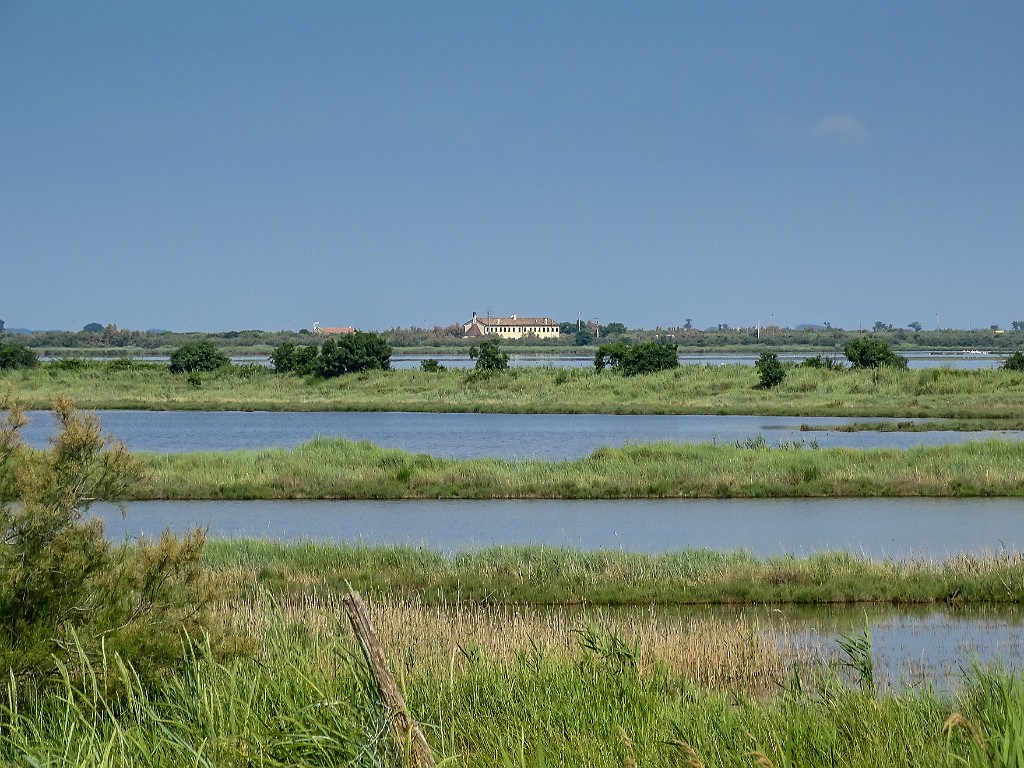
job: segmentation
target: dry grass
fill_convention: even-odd
[[[367,601],[370,614],[388,656],[402,666],[403,672],[424,679],[446,679],[477,662],[508,669],[531,659],[569,663],[579,658],[584,637],[614,638],[635,655],[637,673],[648,674],[659,664],[670,675],[707,688],[769,692],[797,666],[812,668],[816,658],[815,650],[797,641],[782,622],[756,621],[749,618],[688,617],[681,620],[650,610],[617,611],[580,607],[546,609],[524,606],[442,603],[429,605],[418,599],[386,598]],[[353,653],[358,653],[338,594],[305,594],[278,600],[261,591],[222,607],[224,616],[259,643],[272,623],[280,618],[310,645],[310,650],[321,649],[320,664],[332,669],[338,663],[327,639],[341,636]]]

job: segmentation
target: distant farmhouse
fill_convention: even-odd
[[[320,327],[319,323],[314,322],[312,326],[312,330],[314,334],[327,336],[332,335],[353,334],[356,330],[353,326],[342,327]]]
[[[509,317],[487,318],[479,317],[474,311],[471,321],[464,325],[464,337],[495,336],[506,339],[516,339],[531,335],[540,338],[559,338],[559,323],[547,317],[519,317],[514,314]]]

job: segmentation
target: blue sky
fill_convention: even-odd
[[[973,328],[1023,319],[1024,169],[1024,3],[1015,2],[728,2],[186,2],[0,2],[0,316],[12,327],[79,329],[88,322],[173,330],[296,329],[318,323],[370,329],[463,322],[471,312],[594,318],[639,326],[825,322],[853,329],[876,321]]]

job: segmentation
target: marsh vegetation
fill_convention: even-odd
[[[687,365],[659,372],[629,377],[586,369],[515,368],[496,372],[395,370],[369,371],[327,379],[275,373],[260,365],[225,366],[214,371],[175,376],[163,365],[120,360],[107,362],[66,361],[1,374],[0,383],[12,383],[31,408],[50,408],[60,395],[70,395],[80,407],[94,409],[501,412],[506,413],[711,414],[894,417],[940,417],[960,419],[1019,419],[1024,402],[1024,373],[1008,370],[899,369],[890,367],[849,370],[788,367],[784,381],[769,389],[760,389],[757,370],[744,365]]]
[[[1024,445],[996,440],[943,446],[895,449],[816,448],[799,443],[773,446],[762,438],[735,445],[652,444],[598,449],[583,459],[560,461],[487,459],[446,459],[337,438],[319,438],[292,449],[174,454],[139,454],[147,475],[132,493],[135,499],[477,499],[740,498],[923,496],[937,497],[1024,496]]]

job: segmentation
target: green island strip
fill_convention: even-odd
[[[509,413],[679,414],[925,418],[985,421],[995,429],[1000,419],[1018,427],[1024,408],[1024,373],[1004,370],[894,369],[829,371],[824,369],[790,368],[783,383],[770,390],[758,389],[758,374],[752,367],[740,365],[685,365],[672,370],[632,377],[589,369],[517,368],[489,374],[457,369],[432,372],[413,370],[371,371],[324,380],[276,373],[260,365],[227,366],[216,371],[186,375],[171,375],[166,366],[116,361],[68,369],[50,365],[0,374],[0,389],[10,384],[29,408],[48,409],[62,395],[70,396],[81,409],[484,412]]]
[[[381,499],[607,499],[630,498],[938,497],[1024,496],[1024,444],[993,439],[956,445],[902,449],[807,448],[798,443],[773,448],[763,441],[749,441],[749,447],[711,444],[651,444],[599,449],[584,459],[559,461],[483,459],[446,459],[337,438],[317,438],[296,448],[174,454],[138,454],[145,468],[145,478],[130,494],[134,500]]]
[[[868,421],[839,424],[800,424],[799,429],[803,432],[837,432],[852,433],[857,432],[914,433],[944,431],[973,432],[990,431],[1024,431],[1024,420],[1008,418],[1006,419],[952,419],[908,421]]]
[[[880,561],[844,552],[826,552],[800,557],[790,555],[761,559],[745,551],[719,552],[700,548],[652,555],[606,550],[590,552],[553,547],[491,547],[448,555],[424,548],[405,546],[373,547],[355,544],[306,542],[285,543],[262,540],[213,540],[206,543],[204,562],[222,588],[237,595],[256,585],[286,600],[312,594],[341,596],[350,586],[376,599],[413,600],[429,605],[468,604],[553,606],[557,605],[630,606],[793,604],[953,604],[1016,603],[1024,599],[1024,554],[1003,551],[977,555],[959,554],[943,561],[922,558]]]

